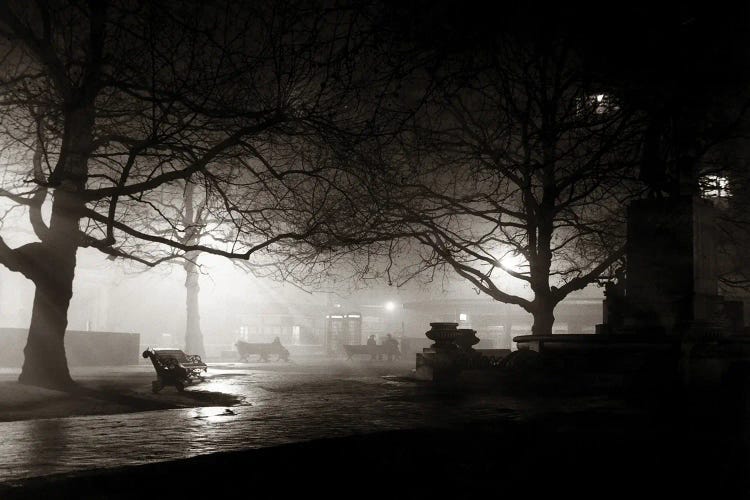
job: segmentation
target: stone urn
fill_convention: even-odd
[[[459,335],[453,342],[461,349],[467,351],[473,351],[472,347],[481,341],[476,335],[476,330],[465,328],[463,329],[458,329]]]
[[[458,323],[442,322],[433,322],[435,323],[430,323],[431,329],[424,334],[435,343],[430,347],[439,350],[451,350],[456,348],[455,340],[461,336],[461,332],[457,329]]]

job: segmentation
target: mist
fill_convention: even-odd
[[[362,493],[396,498],[575,497],[745,498],[750,490],[750,146],[750,5],[530,5],[516,3],[253,0],[145,0],[49,1],[0,0],[0,498],[134,498],[159,494],[212,498],[252,493],[265,498],[349,497]]]

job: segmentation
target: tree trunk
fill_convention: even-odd
[[[555,299],[554,292],[547,286],[538,286],[535,292],[535,297],[529,310],[533,317],[534,321],[532,327],[532,335],[551,335],[553,332],[553,325],[555,320],[554,313],[554,309],[559,301]]]
[[[555,320],[554,313],[554,305],[546,305],[539,307],[533,311],[532,315],[534,320],[532,328],[532,335],[552,335],[552,328]]]
[[[81,236],[79,222],[84,213],[85,204],[80,194],[86,187],[89,157],[93,150],[93,131],[96,117],[95,103],[98,90],[103,46],[105,2],[90,2],[90,48],[81,78],[74,83],[63,73],[60,77],[61,83],[52,86],[62,100],[63,128],[57,162],[48,179],[48,184],[55,187],[48,231],[43,231],[41,220],[37,219],[36,233],[40,238],[40,257],[29,272],[36,288],[28,339],[24,352],[25,358],[18,382],[46,387],[67,389],[74,386],[68,369],[64,342],[69,304],[72,297],[77,251]],[[51,69],[58,75],[56,66],[39,69]],[[48,64],[48,60],[41,60],[42,67]],[[53,46],[44,44],[42,51]]]
[[[196,262],[197,255],[187,256],[188,258],[183,265],[186,272],[186,279],[185,283],[186,291],[186,322],[185,351],[190,354],[197,354],[204,358],[205,356],[205,351],[200,322],[199,293],[200,289],[199,284],[199,275],[198,266]]]
[[[36,268],[32,275],[36,288],[28,339],[24,351],[25,359],[19,379],[21,383],[59,389],[71,388],[73,384],[68,368],[64,344],[64,337],[67,326],[67,314],[72,294],[77,251],[78,215],[82,203],[76,194],[64,189],[56,189],[54,196],[49,232],[41,243],[40,259],[34,263]]]

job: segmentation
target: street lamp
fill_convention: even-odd
[[[401,324],[401,338],[405,337],[404,323],[404,319],[402,313],[398,313],[398,315],[394,317],[394,313],[398,310],[397,304],[392,301],[388,301],[382,306],[388,314],[389,312],[390,319],[388,320],[389,324],[389,327],[392,327],[392,321],[396,320],[396,321],[400,320]],[[403,306],[402,304],[401,308],[402,310]]]

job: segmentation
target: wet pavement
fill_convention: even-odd
[[[221,392],[240,396],[243,402],[239,406],[185,408],[121,414],[0,422],[0,482],[50,474],[171,460],[216,452],[273,446],[278,444],[388,430],[434,427],[459,428],[469,421],[488,419],[524,419],[539,413],[588,410],[621,411],[617,403],[602,398],[556,400],[549,397],[538,400],[499,396],[489,391],[458,395],[438,390],[432,385],[407,379],[409,364],[358,367],[343,363],[329,367],[317,364],[275,365],[211,365],[207,382],[188,389]]]

